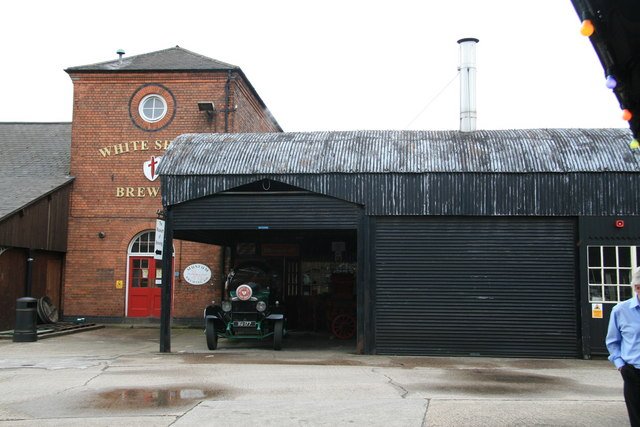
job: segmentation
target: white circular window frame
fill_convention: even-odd
[[[157,94],[149,94],[142,99],[139,104],[138,110],[140,117],[144,120],[149,123],[155,123],[160,121],[166,116],[168,109],[166,101],[163,97]],[[163,108],[162,114],[156,118],[151,118],[146,115],[144,111],[144,106],[146,102],[152,98],[156,98],[161,101]]]

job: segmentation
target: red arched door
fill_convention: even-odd
[[[159,318],[161,314],[161,298],[162,264],[161,260],[154,260],[155,231],[145,231],[132,240],[128,253],[128,280],[127,317],[152,317]]]
[[[160,260],[156,260],[152,257],[129,256],[129,298],[128,317],[160,317],[161,309],[161,283],[162,273]]]

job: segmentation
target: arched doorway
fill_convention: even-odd
[[[127,275],[127,307],[126,316],[131,317],[154,317],[159,318],[161,313],[161,293],[162,265],[161,260],[154,259],[155,230],[148,230],[140,233],[132,240],[128,248]]]

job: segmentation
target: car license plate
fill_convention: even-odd
[[[254,327],[256,326],[256,322],[254,321],[234,321],[233,324],[234,327]]]

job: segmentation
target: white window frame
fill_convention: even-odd
[[[138,110],[140,117],[144,120],[149,123],[155,123],[161,120],[166,116],[168,109],[166,101],[163,97],[157,94],[149,94],[142,99],[139,104]],[[144,110],[144,107],[147,102],[153,99],[159,100],[162,106],[162,113],[156,117],[155,114],[151,117],[146,114]],[[155,104],[153,110],[154,112],[159,109]]]
[[[147,230],[137,234],[134,238],[130,241],[128,249],[128,256],[149,256],[153,257],[155,253],[154,254],[155,234],[155,230]],[[133,247],[135,243],[141,239],[144,235],[148,235],[151,240],[144,243],[149,242],[151,247],[150,251],[144,252],[140,251],[136,252],[133,251]]]
[[[596,303],[615,304],[631,297],[633,293],[630,283],[633,271],[638,267],[638,255],[640,251],[640,247],[629,245],[589,245],[587,248],[587,267],[588,295],[590,303]],[[604,266],[604,248],[614,248],[616,261],[615,266]],[[593,265],[589,257],[589,253],[592,248],[598,248],[600,252],[600,265]],[[621,265],[620,248],[625,248],[629,249],[629,256],[628,265]],[[604,287],[615,289],[615,297],[610,296],[606,300],[607,294]],[[621,279],[621,271],[629,278],[629,283],[622,283]],[[593,298],[592,290],[598,288],[600,297]],[[598,275],[600,280],[594,280]],[[615,277],[610,276],[613,272]],[[621,290],[624,292],[621,296]]]

